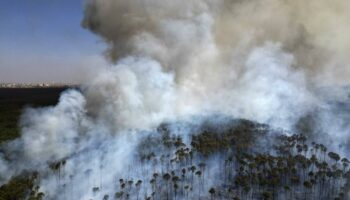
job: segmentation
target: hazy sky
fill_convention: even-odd
[[[0,82],[80,82],[88,69],[102,64],[103,60],[102,52],[104,48],[104,44],[99,38],[88,31],[82,28],[80,24],[83,16],[83,4],[84,0],[0,0]]]

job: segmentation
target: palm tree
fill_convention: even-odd
[[[188,169],[192,172],[191,177],[191,183],[193,186],[193,180],[194,174],[196,170],[196,166],[192,165],[194,166],[192,166]]]
[[[186,200],[188,200],[188,195],[190,190],[190,186],[189,185],[185,185],[184,187],[185,191]]]
[[[333,159],[336,163],[337,165],[337,163],[340,159],[340,156],[337,154],[333,152],[329,152],[328,155],[331,159]]]
[[[138,180],[135,184],[137,192],[137,200],[139,199],[139,194],[141,187],[142,181],[140,180]]]
[[[211,200],[214,200],[215,193],[215,189],[214,188],[210,188],[209,191],[209,192],[211,196]]]
[[[311,189],[312,187],[312,183],[308,181],[304,181],[304,183],[303,184],[306,189],[305,188],[304,199],[307,199],[307,193],[308,189]]]
[[[171,176],[169,173],[167,173],[163,175],[163,178],[166,182],[166,194],[167,198],[166,199],[168,200],[169,198],[169,192],[168,183],[169,185],[168,181],[170,180]]]
[[[176,200],[177,195],[177,191],[179,187],[177,183],[175,183],[173,184],[174,190],[174,200]]]
[[[172,180],[173,182],[174,190],[174,194],[175,200],[176,200],[178,186],[177,182],[181,179],[177,176],[173,176]]]
[[[196,171],[195,175],[199,176],[198,177],[199,184],[198,185],[198,199],[200,199],[200,195],[201,185],[201,178],[202,172],[198,170],[199,171]]]

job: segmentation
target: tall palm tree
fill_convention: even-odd
[[[215,189],[214,188],[211,188],[210,187],[209,192],[211,196],[211,200],[214,200],[215,194]]]
[[[167,173],[163,175],[163,179],[165,180],[166,184],[166,199],[169,200],[169,186],[168,186],[170,178],[171,178],[171,175],[168,173]]]

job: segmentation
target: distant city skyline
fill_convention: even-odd
[[[63,83],[0,83],[0,88],[44,88],[61,87],[70,87],[79,86],[75,84]]]
[[[86,72],[89,68],[93,68],[104,63],[104,59],[102,55],[105,44],[99,38],[88,31],[82,28],[80,24],[83,17],[83,8],[84,0],[2,0],[0,6],[0,83],[40,83],[44,82],[71,83],[78,83],[82,81]]]

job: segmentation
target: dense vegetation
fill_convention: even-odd
[[[305,136],[296,134],[289,136],[281,134],[276,136],[270,135],[266,126],[242,120],[232,122],[233,126],[223,132],[218,132],[211,128],[205,129],[199,133],[191,136],[191,145],[186,145],[179,136],[170,136],[164,127],[160,130],[161,135],[147,138],[140,148],[140,159],[144,166],[154,166],[144,172],[145,178],[140,180],[133,178],[120,178],[119,187],[113,198],[118,199],[235,199],[328,199],[348,199],[348,192],[350,173],[348,169],[350,161],[346,158],[341,158],[337,153],[328,151],[324,145],[308,141]],[[273,144],[257,141],[263,138],[272,136]],[[158,144],[163,144],[162,151],[158,152],[151,151]],[[270,150],[264,151],[263,146]],[[106,194],[105,199],[110,199]]]
[[[350,188],[350,174],[349,167],[350,161],[335,152],[330,151],[322,144],[316,143],[304,135],[287,133],[281,130],[274,130],[266,125],[242,119],[226,119],[224,123],[205,121],[198,126],[187,130],[188,134],[183,134],[184,130],[177,130],[175,124],[162,124],[151,134],[145,134],[138,146],[133,166],[125,170],[125,176],[115,177],[114,193],[102,194],[104,200],[118,199],[123,200],[131,199],[162,200],[200,199],[204,200],[233,199],[275,200],[282,199],[313,199],[318,200],[341,199],[349,199],[348,193]],[[45,199],[45,194],[41,192],[37,184],[40,179],[40,174],[33,172],[24,172],[19,176],[14,178],[7,184],[0,187],[0,200],[8,200],[25,199],[36,200]],[[2,100],[1,111],[4,115],[6,109],[14,116],[13,120],[6,121],[2,119],[1,125],[14,123],[18,118],[23,103],[13,103],[14,112],[4,105]],[[59,179],[70,175],[61,173],[64,168],[66,161],[60,160],[49,164],[50,169]],[[49,105],[57,101],[56,97],[53,92],[50,98],[29,102],[35,105]],[[102,193],[103,189],[100,183],[95,183],[91,190],[96,194]],[[18,132],[6,139],[12,139],[18,136]],[[68,193],[66,199],[73,199]],[[65,183],[58,181],[58,185]],[[182,125],[178,127],[188,127]]]
[[[37,107],[54,105],[57,103],[60,93],[67,88],[57,88],[0,88],[0,144],[7,141],[13,140],[19,136],[19,132],[18,123],[23,109],[27,106]],[[29,195],[32,189],[32,187],[35,192],[33,174],[24,173],[23,175],[14,178],[7,184],[0,187],[0,200],[10,200],[25,199],[25,197]]]
[[[230,120],[223,124],[217,125],[204,122],[201,126],[191,130],[192,134],[186,135],[178,134],[170,124],[164,124],[159,127],[156,132],[145,136],[139,145],[134,166],[125,169],[125,177],[115,177],[115,194],[103,194],[103,200],[114,199],[126,200],[131,199],[142,200],[211,199],[265,199],[308,199],[322,200],[337,199],[349,199],[348,193],[350,173],[348,169],[350,162],[347,158],[343,158],[335,152],[330,152],[324,145],[312,142],[303,135],[297,134],[288,135],[278,130],[271,130],[268,126],[246,120]],[[59,178],[63,178],[60,171],[64,170],[65,160],[50,164],[51,169]],[[101,184],[96,182],[91,189],[95,194],[102,192]],[[33,199],[41,199],[44,194],[32,189]],[[63,184],[58,181],[57,184]]]

